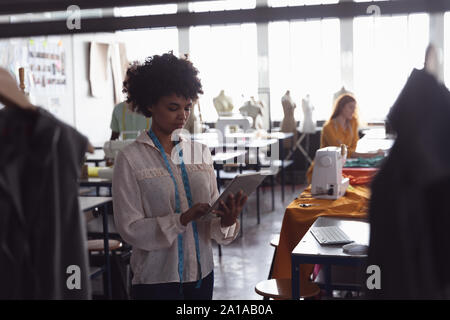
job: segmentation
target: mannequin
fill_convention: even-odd
[[[346,94],[352,94],[353,96],[353,93],[349,91],[343,86],[342,87],[339,91],[335,92],[337,93],[334,93],[332,104],[333,106],[335,102],[341,95]]]
[[[296,105],[293,101],[290,95],[290,91],[288,90],[282,98],[281,100],[283,108],[284,116],[284,117],[281,123],[281,131],[284,132],[292,132],[296,131],[296,122],[294,116],[294,111],[296,107]]]
[[[304,115],[304,121],[302,122],[301,131],[303,133],[307,133],[311,134],[315,133],[316,129],[316,126],[313,120],[312,114],[314,109],[310,101],[310,97],[308,93],[304,99],[302,99],[302,107]]]
[[[224,90],[221,90],[218,96],[214,98],[213,99],[214,106],[219,116],[226,115],[231,115],[234,107],[231,98],[226,96],[224,92]]]
[[[253,96],[252,96],[249,101],[248,101],[239,109],[240,113],[244,116],[250,116],[253,120],[252,128],[255,129],[262,129],[262,125],[260,121],[257,121],[262,117],[262,114],[263,106],[261,101],[256,102]],[[261,117],[258,117],[259,114]]]
[[[281,123],[281,132],[290,132],[294,133],[294,141],[297,137],[297,132],[296,123],[294,115],[294,110],[295,112],[296,105],[293,101],[290,95],[290,91],[288,89],[287,91],[281,100],[283,108],[284,117]],[[290,139],[287,139],[283,142],[285,143],[284,147],[289,149],[292,145]]]

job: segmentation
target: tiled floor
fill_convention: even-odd
[[[282,204],[281,197],[281,191],[279,185],[275,189],[275,210],[271,212],[271,195],[270,188],[265,189],[265,193],[261,193],[261,219],[260,224],[257,224],[256,212],[256,198],[254,194],[249,198],[248,203],[249,210],[244,214],[243,221],[243,235],[227,246],[222,246],[222,257],[219,257],[217,245],[214,246],[215,276],[215,282],[213,299],[218,300],[262,300],[261,296],[255,293],[254,287],[259,281],[267,279],[273,256],[274,248],[270,245],[270,241],[273,236],[280,233],[285,207],[303,190],[304,186],[297,185],[294,194],[290,185],[285,188],[285,200]]]

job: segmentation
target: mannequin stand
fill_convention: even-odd
[[[309,138],[310,134],[308,133],[302,133],[301,135],[289,152],[289,153],[286,158],[286,160],[289,160],[291,158],[297,148],[303,155],[308,162],[308,165],[312,163],[312,159],[309,156],[307,152],[303,147],[301,143],[306,137],[306,149],[309,150]]]

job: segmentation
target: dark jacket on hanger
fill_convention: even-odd
[[[414,69],[411,75],[389,114],[388,120],[397,136],[389,155],[372,183],[372,192],[369,213],[371,232],[368,265],[379,265],[381,273],[381,289],[367,290],[369,298],[390,299],[429,299],[450,298],[450,207],[449,203],[450,185],[450,92],[426,71]]]
[[[78,179],[84,154],[87,147],[87,139],[76,130],[56,119],[43,109],[38,108],[37,112],[10,107],[0,110],[0,299],[90,299],[90,286],[88,274],[85,222],[79,210],[78,197]],[[77,289],[67,285],[76,283],[74,271],[67,270],[70,265],[79,266],[81,288]]]

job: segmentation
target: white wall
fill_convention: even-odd
[[[73,103],[75,116],[75,127],[82,133],[88,137],[92,144],[97,145],[103,145],[104,141],[109,140],[111,133],[109,126],[110,124],[114,104],[113,81],[110,66],[108,63],[108,73],[107,86],[108,90],[103,97],[99,98],[93,97],[90,92],[89,71],[90,42],[93,41],[105,43],[111,43],[115,41],[114,35],[110,33],[108,34],[82,34],[72,36],[73,58],[69,63],[73,63],[73,87],[75,99]]]

